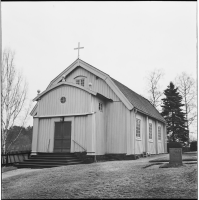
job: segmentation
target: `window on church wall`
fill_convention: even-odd
[[[149,123],[149,139],[152,139],[152,123]]]
[[[161,128],[162,127],[158,126],[158,140],[161,140]]]
[[[99,102],[99,111],[103,112],[103,104]]]
[[[141,136],[141,120],[140,119],[136,119],[136,137],[140,138]]]
[[[76,79],[76,84],[83,86],[84,86],[85,82],[85,80],[83,79]]]
[[[65,103],[66,101],[66,97],[61,97],[60,101],[61,103]]]

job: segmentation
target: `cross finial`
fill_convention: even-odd
[[[83,49],[85,47],[80,47],[80,42],[78,42],[78,47],[76,48],[74,48],[74,50],[78,50],[78,59],[79,57],[79,49]]]

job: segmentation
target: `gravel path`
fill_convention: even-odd
[[[20,173],[13,172],[13,175],[5,177],[2,181],[2,189],[3,199],[38,199],[38,198],[42,199],[47,198],[52,199],[65,198],[189,198],[197,198],[197,165],[195,164],[184,165],[178,168],[161,168],[157,165],[145,168],[142,168],[148,164],[149,164],[148,160],[164,156],[166,155],[159,155],[157,156],[153,156],[146,158],[141,158],[138,160],[120,161],[102,162],[85,165],[81,164],[72,166],[65,166],[47,169],[38,170],[29,170],[29,174],[27,169],[21,170]]]
[[[14,176],[19,175],[26,173],[30,173],[36,171],[41,170],[43,169],[35,169],[25,168],[21,168],[23,169],[18,169],[10,171],[9,171],[2,173],[2,180],[4,180],[6,178]]]

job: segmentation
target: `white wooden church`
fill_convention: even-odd
[[[46,90],[39,94],[34,99],[37,103],[31,112],[33,119],[32,155],[42,152],[81,152],[86,151],[88,155],[123,154],[130,155],[141,154],[146,151],[152,154],[167,153],[166,138],[166,125],[164,119],[148,100],[133,91],[107,74],[78,58],[74,62],[51,81]]]

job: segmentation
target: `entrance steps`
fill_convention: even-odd
[[[72,165],[83,164],[83,161],[82,161],[76,157],[74,153],[38,153],[37,155],[33,155],[28,159],[24,160],[23,162],[14,164],[15,167],[20,168],[48,168],[61,166]]]

